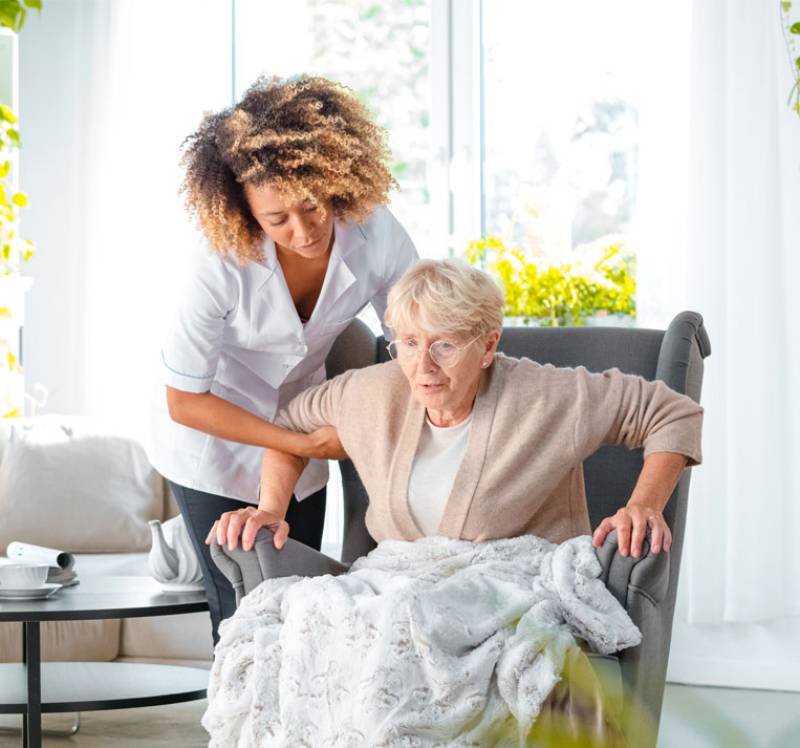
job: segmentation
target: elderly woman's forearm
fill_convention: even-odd
[[[660,512],[664,509],[687,464],[687,457],[681,454],[672,452],[657,452],[649,454],[646,458],[635,487],[627,505],[638,505],[654,509]]]
[[[295,486],[307,462],[302,458],[276,450],[266,449],[262,462],[259,498],[259,509],[284,518],[286,514]]]

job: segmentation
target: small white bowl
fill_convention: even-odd
[[[8,564],[4,565],[0,565],[0,588],[5,589],[29,589],[40,588],[46,583],[49,567],[45,565],[19,564]]]

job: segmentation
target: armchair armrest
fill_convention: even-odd
[[[668,658],[675,590],[670,594],[670,553],[662,551],[658,555],[650,552],[649,531],[640,558],[624,557],[619,553],[617,534],[614,530],[596,552],[602,566],[601,578],[615,597],[623,606],[642,633],[642,644],[620,652],[619,659],[623,680],[627,684],[623,720],[623,729],[631,745],[650,747],[655,745]]]
[[[669,552],[663,551],[658,554],[650,553],[650,534],[648,529],[641,557],[623,556],[619,553],[617,530],[610,533],[601,547],[596,550],[597,556],[603,568],[601,578],[614,596],[626,610],[630,611],[631,595],[640,595],[656,606],[665,599],[668,590],[670,566]]]
[[[211,555],[218,568],[234,587],[238,606],[242,598],[266,579],[295,575],[307,576],[336,575],[343,573],[348,567],[312,548],[290,538],[280,551],[274,548],[272,532],[262,528],[257,535],[253,550],[245,551],[239,546],[234,551],[218,544],[215,538],[211,546]]]

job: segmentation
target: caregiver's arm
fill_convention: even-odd
[[[260,447],[277,449],[304,457],[328,459],[341,459],[343,453],[335,429],[323,429],[309,433],[295,432],[269,422],[239,406],[209,392],[195,393],[166,386],[166,395],[169,414],[173,421],[222,439]]]

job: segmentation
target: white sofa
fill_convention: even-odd
[[[151,542],[147,520],[173,517],[178,512],[165,481],[150,467],[140,443],[118,431],[85,418],[54,416],[12,420],[0,424],[0,556],[10,542],[16,540],[48,546],[75,553],[78,578],[94,575],[148,575],[147,557]],[[150,617],[116,620],[49,622],[42,625],[42,650],[44,660],[77,661],[144,661],[210,667],[212,652],[211,627],[208,612],[172,616]],[[18,623],[0,623],[0,662],[20,661],[22,632]]]

